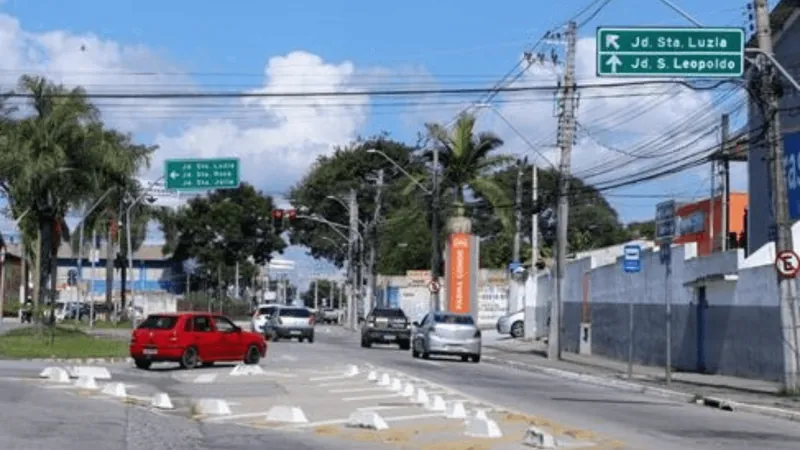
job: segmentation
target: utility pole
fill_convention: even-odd
[[[239,273],[240,266],[238,261],[236,261],[235,266],[235,281],[234,285],[235,287],[235,291],[234,298],[238,300],[239,299],[240,291],[240,280],[239,282],[240,275],[240,271]]]
[[[378,224],[380,220],[381,210],[382,193],[384,184],[384,171],[382,168],[378,173],[376,185],[375,205],[375,209],[371,226],[371,236],[368,237],[371,239],[368,266],[368,283],[367,287],[368,309],[370,312],[375,306],[375,298],[376,278],[375,269],[378,241],[377,230],[378,232]]]
[[[439,274],[441,263],[440,259],[439,238],[440,199],[439,190],[439,149],[438,145],[433,145],[433,164],[431,170],[432,171],[431,208],[431,283],[437,283],[440,287],[439,278]],[[430,289],[431,294],[430,301],[430,307],[432,311],[441,311],[441,303],[440,294],[438,289]]]
[[[768,159],[772,173],[772,195],[775,218],[776,233],[775,238],[775,252],[794,250],[791,223],[788,210],[788,195],[784,167],[784,151],[781,133],[781,125],[779,113],[779,98],[775,89],[777,82],[774,67],[762,58],[761,73],[761,88],[767,144],[770,151]],[[779,276],[780,306],[784,363],[784,389],[791,393],[798,391],[798,362],[800,358],[798,345],[796,286],[794,278]],[[763,54],[774,57],[771,27],[767,0],[755,0],[756,30],[759,48]]]
[[[317,310],[319,309],[319,279],[317,274],[315,274],[314,285],[314,309]]]
[[[356,246],[358,238],[358,212],[357,195],[355,189],[351,189],[349,193],[349,225],[348,248],[348,282],[350,286],[350,291],[347,299],[348,325],[349,329],[355,331],[357,318],[356,307],[356,296],[358,281],[358,271],[356,261]]]
[[[716,243],[717,233],[715,233],[715,228],[716,226],[714,218],[716,209],[715,206],[717,195],[717,177],[718,173],[717,166],[717,162],[713,157],[710,162],[711,167],[710,170],[710,189],[709,212],[709,230],[708,230],[710,242],[710,246],[709,253],[712,254],[716,251]]]
[[[575,124],[575,61],[577,24],[573,21],[569,21],[565,35],[566,39],[566,64],[563,82],[563,90],[559,102],[562,107],[560,116],[558,133],[561,152],[558,188],[557,235],[556,295],[551,308],[548,347],[548,359],[561,359],[561,347],[560,342],[562,323],[562,306],[566,296],[566,276],[568,228],[569,194],[569,185],[571,173],[571,154],[573,145]]]
[[[721,133],[722,149],[720,154],[722,159],[720,167],[722,178],[721,195],[722,193],[721,224],[721,249],[724,253],[728,250],[729,220],[730,208],[729,204],[730,200],[730,194],[729,159],[728,155],[730,127],[729,118],[729,114],[723,114],[721,121]]]
[[[524,314],[524,337],[527,339],[535,339],[535,316],[538,299],[538,273],[537,264],[539,255],[538,228],[538,167],[534,164],[532,167],[532,200],[533,210],[531,232],[532,256],[531,267],[529,277],[532,277],[530,296],[526,295]]]
[[[524,160],[518,160],[517,162],[518,168],[517,173],[514,209],[515,213],[515,231],[513,245],[513,254],[512,258],[514,262],[519,262],[520,260],[521,235],[522,221],[522,197],[523,177],[525,166],[527,162],[527,158]]]

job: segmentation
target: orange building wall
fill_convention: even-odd
[[[693,203],[677,207],[676,215],[682,219],[688,219],[693,213],[702,212],[704,216],[702,231],[677,236],[674,241],[677,244],[696,242],[698,247],[698,255],[703,256],[711,254],[711,236],[709,222],[709,213],[711,205],[710,198]],[[745,230],[744,213],[748,204],[748,193],[730,193],[728,221],[729,225],[729,232],[741,233]],[[713,222],[714,228],[714,235],[718,248],[721,244],[722,224],[722,196],[715,198],[713,206],[714,214]],[[677,233],[681,232],[680,224],[677,229]]]

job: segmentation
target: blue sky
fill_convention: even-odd
[[[545,31],[559,25],[592,2],[588,0],[564,0],[554,3],[513,0],[456,0],[380,2],[362,0],[275,2],[259,0],[215,1],[153,0],[5,0],[0,7],[5,19],[0,26],[0,55],[5,63],[0,72],[0,83],[5,88],[31,67],[71,83],[88,84],[90,90],[131,90],[134,82],[151,89],[256,89],[278,85],[278,71],[265,78],[265,68],[273,57],[280,58],[283,90],[320,90],[359,86],[379,87],[490,85],[518,62],[522,52]],[[398,139],[413,140],[422,123],[429,120],[447,121],[459,108],[455,105],[375,107],[375,99],[364,98],[357,106],[337,106],[330,116],[311,109],[299,115],[284,105],[281,113],[270,112],[271,104],[249,105],[267,109],[251,116],[242,105],[231,106],[217,117],[207,110],[203,114],[186,107],[162,106],[174,114],[164,118],[143,107],[109,105],[106,110],[122,128],[128,127],[142,140],[162,145],[161,156],[242,156],[249,170],[244,172],[246,179],[275,194],[283,193],[314,157],[351,138],[388,130]],[[668,194],[687,199],[704,195],[708,182],[705,170],[609,193],[609,199],[625,221],[651,218],[659,196]],[[595,19],[588,21],[580,30],[581,38],[592,38],[598,25],[690,25],[657,0],[612,0]],[[707,26],[745,26],[744,2],[713,0],[701,2],[675,1]],[[546,101],[501,110],[529,139],[555,132],[550,121],[539,120],[549,112]],[[519,139],[497,117],[485,112],[481,125],[499,133],[517,153],[527,151]],[[636,140],[637,130],[622,130],[602,140],[604,145]],[[590,171],[594,162],[590,145],[586,153],[576,155],[576,172]],[[579,45],[579,57],[588,68],[593,47]],[[118,77],[116,72],[149,71],[154,75]],[[734,189],[746,189],[746,179],[734,175]],[[685,106],[695,100],[684,99],[677,106]],[[589,123],[593,116],[582,118],[579,110],[579,120]],[[157,178],[159,168],[146,174]]]

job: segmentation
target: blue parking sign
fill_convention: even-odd
[[[627,245],[624,247],[623,260],[623,271],[626,273],[637,273],[641,271],[641,248],[637,245]]]

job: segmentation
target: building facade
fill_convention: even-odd
[[[678,224],[674,243],[679,244],[696,243],[698,256],[706,256],[721,249],[723,240],[726,233],[723,229],[723,200],[720,196],[714,198],[713,203],[710,198],[695,202],[681,205],[677,209]],[[740,239],[744,237],[745,221],[747,216],[748,198],[747,193],[731,193],[729,197],[729,204],[727,216],[727,226],[729,235],[728,248],[738,248]],[[734,235],[734,239],[730,239],[730,235]]]
[[[775,225],[771,188],[772,177],[769,171],[769,154],[763,132],[764,119],[758,106],[751,101],[749,108],[748,124],[750,143],[748,159],[749,200],[747,229],[748,241],[748,253],[752,253],[774,238]],[[790,217],[794,221],[800,220],[800,93],[785,80],[781,78],[783,93],[780,103],[782,132],[785,152],[783,164],[787,179]],[[782,0],[775,7],[771,17],[774,45],[775,57],[796,80],[800,80],[800,44],[800,4],[799,0]]]

